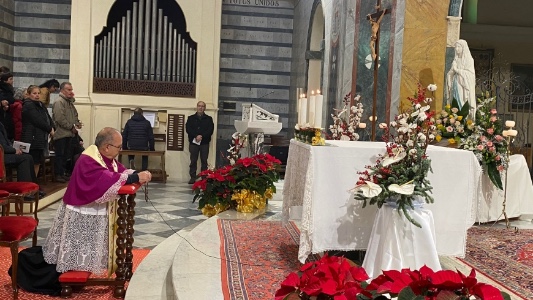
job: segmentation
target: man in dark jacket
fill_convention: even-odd
[[[122,149],[126,150],[155,151],[153,130],[151,124],[143,115],[143,110],[138,106],[134,111],[134,115],[127,122],[122,133],[123,141]],[[148,156],[142,156],[142,171],[147,170],[148,168]],[[130,163],[130,168],[134,169],[133,159],[134,161],[134,155],[127,155]]]
[[[197,172],[197,166],[198,156],[200,153],[201,171],[207,170],[207,161],[209,153],[209,145],[214,129],[214,125],[212,117],[205,114],[206,104],[202,101],[197,102],[197,112],[194,114],[189,116],[186,123],[186,131],[188,135],[189,142],[190,160],[189,172],[190,176],[189,184],[193,184],[197,177],[196,170]]]

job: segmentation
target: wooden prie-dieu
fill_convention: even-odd
[[[137,183],[135,184],[125,185],[121,187],[118,193],[119,195],[117,211],[117,219],[116,224],[117,228],[116,251],[116,263],[117,267],[114,278],[90,278],[91,273],[84,271],[69,271],[62,274],[59,278],[60,283],[62,287],[61,298],[69,298],[72,294],[72,286],[114,286],[113,296],[116,298],[125,298],[125,283],[130,280],[133,274],[133,252],[132,252],[134,237],[133,239],[134,231],[135,199],[137,191],[141,185]]]

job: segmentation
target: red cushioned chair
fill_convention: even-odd
[[[38,208],[39,200],[39,185],[35,183],[31,182],[6,182],[6,171],[4,161],[4,152],[2,147],[0,145],[0,190],[3,190],[9,192],[9,203],[15,203],[15,208],[16,214],[20,216],[23,214],[23,207],[24,203],[30,203],[34,216],[34,219],[38,222],[37,212]],[[3,212],[4,215],[9,215],[9,205],[4,205],[3,208],[5,208]],[[24,198],[28,196],[33,196],[33,200],[29,201],[25,201]],[[35,244],[37,240],[35,235],[33,242]]]
[[[13,298],[18,299],[17,271],[18,263],[18,251],[19,243],[29,238],[33,233],[33,246],[36,246],[37,236],[37,230],[38,221],[31,217],[16,215],[18,216],[0,216],[0,247],[9,247],[11,251],[12,263],[12,280]],[[0,205],[9,204],[10,193],[0,189]],[[17,201],[23,201],[20,197]]]

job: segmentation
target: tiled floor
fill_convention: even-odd
[[[152,249],[175,232],[206,219],[192,202],[193,196],[191,189],[191,184],[168,181],[166,184],[162,183],[150,183],[147,188],[148,196],[148,201],[145,201],[144,192],[139,190],[136,198],[135,219],[134,247]],[[48,233],[60,202],[58,201],[39,212],[38,245],[42,245]],[[31,241],[26,241],[20,246],[31,246]]]

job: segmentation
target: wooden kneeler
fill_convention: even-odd
[[[133,266],[133,255],[132,251],[134,238],[133,237],[134,231],[135,199],[136,193],[141,185],[137,183],[136,184],[126,185],[122,186],[118,193],[119,195],[117,213],[117,242],[116,255],[117,253],[116,263],[117,267],[114,278],[90,278],[91,272],[81,271],[69,271],[60,275],[59,280],[62,288],[61,295],[62,298],[68,298],[72,296],[72,286],[115,286],[113,296],[116,298],[125,298],[125,283],[130,280],[133,274],[132,268]]]

